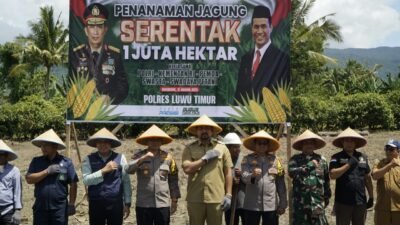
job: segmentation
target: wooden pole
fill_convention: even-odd
[[[234,123],[232,123],[232,126],[240,133],[242,137],[248,137],[249,136],[241,127],[240,128],[238,124]]]
[[[277,134],[276,138],[278,141],[281,137],[283,133],[285,126],[285,124],[283,123],[279,125],[278,133]]]
[[[67,150],[66,155],[69,159],[71,155],[70,141],[71,131],[71,126],[70,122],[67,121],[66,126],[66,142]]]
[[[119,123],[112,131],[113,134],[115,135],[124,125],[124,123]]]
[[[77,152],[78,158],[80,164],[82,163],[80,150],[79,148],[78,141],[78,137],[75,127],[74,123],[72,123],[72,129],[74,136],[74,140]]]
[[[292,214],[293,216],[292,210],[293,212],[292,205],[292,185],[291,180],[289,176],[286,176],[287,181],[288,193],[288,197],[289,215],[289,224],[292,224],[292,219],[293,221]],[[292,155],[291,150],[291,123],[286,123],[287,137],[287,163],[288,163]]]

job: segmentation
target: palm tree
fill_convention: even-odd
[[[44,86],[46,100],[49,98],[49,94],[50,72],[52,67],[63,63],[67,61],[67,57],[68,41],[67,42],[68,29],[64,27],[63,22],[60,20],[61,12],[55,22],[54,17],[54,12],[53,7],[50,6],[40,7],[40,19],[36,22],[30,22],[29,25],[32,33],[26,38],[27,42],[24,51],[24,56],[32,62],[36,62],[44,66],[46,70],[45,87]]]
[[[338,42],[342,42],[342,37],[340,33],[340,26],[335,22],[328,18],[335,14],[329,14],[322,17],[314,21],[310,24],[305,24],[305,19],[309,13],[310,10],[313,6],[316,0],[292,0],[292,17],[291,36],[292,46],[298,46],[303,45],[308,42],[319,41],[324,42],[328,40],[333,40]],[[307,53],[310,57],[324,63],[329,62],[335,62],[335,60],[321,53],[317,47],[317,51],[313,49],[309,49]]]

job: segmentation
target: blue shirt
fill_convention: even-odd
[[[18,168],[8,163],[4,165],[4,169],[2,173],[0,173],[0,207],[4,209],[0,213],[0,215],[4,215],[11,210],[16,209],[22,209],[22,198],[21,183],[21,179],[20,172]]]
[[[41,172],[46,169],[53,164],[58,164],[61,168],[61,172],[58,174],[49,175],[45,178],[39,182],[35,184],[34,195],[36,199],[33,207],[34,209],[49,210],[58,209],[65,206],[67,204],[68,190],[68,184],[74,183],[78,182],[78,177],[75,171],[72,161],[68,158],[59,154],[57,154],[52,161],[46,156],[35,157],[31,162],[28,170],[28,174]]]

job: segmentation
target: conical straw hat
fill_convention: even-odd
[[[18,157],[16,153],[7,145],[3,142],[4,141],[0,139],[0,152],[3,152],[8,153],[7,160],[7,161],[11,161],[17,159]]]
[[[110,142],[111,144],[112,149],[121,145],[121,143],[115,135],[111,133],[108,129],[104,128],[103,128],[97,132],[90,137],[89,138],[87,141],[87,145],[91,146],[92,147],[96,147],[96,144],[98,140],[106,140]]]
[[[316,150],[322,148],[326,145],[326,143],[321,137],[307,129],[308,130],[304,131],[300,136],[299,135],[293,143],[292,147],[297,150],[302,150],[302,147],[304,143],[304,141],[309,140],[313,140],[315,149],[313,150]]]
[[[50,129],[37,137],[31,141],[35,146],[40,147],[42,146],[43,142],[47,142],[57,144],[58,147],[57,148],[58,150],[65,149],[66,147],[62,140],[60,138],[55,132],[53,129]]]
[[[152,126],[139,136],[136,140],[137,143],[143,145],[147,145],[148,140],[151,139],[158,139],[162,140],[162,145],[170,143],[173,139],[156,125],[152,125]]]
[[[190,134],[195,135],[196,135],[196,128],[200,126],[209,126],[213,128],[213,135],[215,135],[221,132],[222,130],[223,129],[206,115],[202,115],[202,116],[192,123],[187,129]]]
[[[366,139],[359,134],[355,131],[350,128],[348,128],[345,130],[336,137],[332,142],[333,145],[339,148],[343,148],[343,139],[346,138],[352,138],[356,145],[355,149],[356,148],[360,148],[366,145],[367,142]]]
[[[243,140],[243,145],[248,149],[254,151],[255,149],[255,139],[265,139],[269,141],[268,147],[268,151],[271,152],[275,151],[279,149],[280,145],[279,141],[274,138],[264,130],[262,130],[248,137]]]

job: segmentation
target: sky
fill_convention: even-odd
[[[308,23],[328,14],[335,13],[331,18],[340,25],[343,38],[343,42],[339,43],[333,42],[328,42],[328,47],[333,48],[372,48],[382,46],[400,47],[400,0],[317,0],[307,19]],[[38,20],[39,16],[39,6],[50,5],[54,7],[57,17],[61,11],[61,18],[66,26],[68,24],[69,16],[69,0],[16,0],[12,1],[6,0],[0,0],[0,4],[4,7],[0,7],[0,44],[11,41],[20,34],[27,35],[29,32],[28,22]]]

